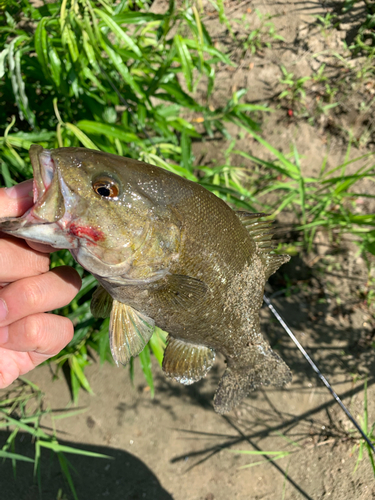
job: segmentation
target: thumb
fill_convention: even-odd
[[[17,217],[23,215],[33,204],[33,180],[31,179],[9,188],[0,188],[0,218],[7,217]]]

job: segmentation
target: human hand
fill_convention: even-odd
[[[46,245],[38,244],[11,237],[0,232],[0,388],[5,388],[19,376],[26,373],[47,359],[57,354],[73,338],[73,325],[69,319],[45,312],[67,305],[79,291],[81,284],[81,279],[75,270],[67,266],[59,267],[49,271],[49,253],[55,249]],[[33,205],[32,190],[32,181],[27,181],[9,189],[4,188],[0,189],[0,217],[19,217]]]

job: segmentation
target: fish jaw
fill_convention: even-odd
[[[65,231],[58,222],[65,217],[65,208],[63,196],[61,192],[58,173],[51,155],[51,151],[45,150],[40,146],[32,145],[30,149],[30,156],[32,164],[34,176],[33,188],[34,198],[34,205],[22,216],[18,218],[0,218],[0,231],[18,237],[27,239],[34,242],[48,244],[55,248],[73,249],[77,247],[78,243],[76,238]]]

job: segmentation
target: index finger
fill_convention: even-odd
[[[0,188],[0,218],[5,217],[18,217],[24,214],[33,204],[33,180],[31,179],[23,182],[10,188]]]

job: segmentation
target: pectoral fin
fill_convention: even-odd
[[[111,311],[113,303],[113,300],[110,294],[99,284],[93,294],[90,306],[91,311],[92,315],[96,318],[106,318],[110,316]]]
[[[212,367],[215,359],[215,350],[200,345],[187,343],[181,340],[168,336],[167,345],[164,355],[163,364],[162,368],[166,376],[175,380],[183,384],[188,385],[198,381],[205,376]]]
[[[204,298],[208,290],[207,285],[199,279],[182,275],[175,275],[171,274],[166,276],[162,281],[162,285],[158,284],[158,288],[154,292],[157,300],[172,307],[181,307],[185,309],[193,306]]]
[[[152,336],[154,328],[154,321],[131,307],[114,299],[110,319],[109,330],[111,353],[117,365],[120,363],[125,365],[129,362],[130,358],[138,355],[144,348]]]

